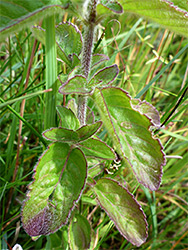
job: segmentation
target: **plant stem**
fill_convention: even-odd
[[[87,104],[87,97],[85,96],[79,95],[78,98],[78,118],[80,122],[80,123],[82,126],[86,124],[86,120]]]
[[[90,72],[90,67],[92,56],[92,52],[94,36],[95,29],[96,23],[96,12],[97,0],[92,0],[88,1],[86,0],[83,9],[85,15],[84,34],[84,39],[83,46],[82,59],[81,64],[82,62],[82,69],[84,76],[85,76],[87,80]],[[82,95],[78,96],[78,118],[82,126],[86,124],[87,100],[87,96],[80,96]]]
[[[47,129],[51,127],[55,127],[56,125],[56,104],[57,84],[57,74],[56,51],[55,30],[55,16],[53,15],[54,16],[50,16],[45,19],[46,29],[46,81],[46,89],[48,89],[52,88],[52,91],[46,94],[45,105],[44,129]]]

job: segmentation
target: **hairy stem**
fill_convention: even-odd
[[[96,23],[95,25],[96,17],[96,12],[97,0],[86,0],[84,5],[83,8],[85,20],[84,29],[84,38],[82,56],[82,62],[81,60],[82,65],[82,69],[84,76],[85,76],[87,80],[90,72],[90,67],[92,56],[92,52],[94,36],[95,29]],[[85,125],[86,123],[87,100],[87,99],[86,95],[85,97],[80,95],[78,98],[78,118],[80,121],[81,125]]]

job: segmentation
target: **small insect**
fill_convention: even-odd
[[[108,168],[105,168],[105,170],[107,174],[111,174],[111,175],[117,172],[120,166],[121,166],[122,160],[118,153],[115,151],[116,157],[116,159],[112,162]]]

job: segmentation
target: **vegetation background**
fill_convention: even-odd
[[[21,245],[24,250],[35,249],[68,249],[67,225],[63,227],[56,233],[47,237],[42,236],[35,242],[23,231],[20,219],[20,211],[27,189],[27,185],[32,181],[33,168],[38,158],[44,149],[35,130],[41,135],[43,128],[44,115],[45,63],[45,47],[32,36],[32,29],[25,29],[20,32],[8,38],[1,44],[0,57],[0,83],[1,91],[0,96],[1,104],[0,117],[1,125],[0,140],[1,144],[0,169],[0,179],[1,221],[0,228],[1,232],[0,245],[1,249],[10,249],[17,243]],[[116,178],[126,182],[130,191],[134,193],[146,214],[149,225],[149,236],[146,243],[139,249],[188,249],[187,235],[188,237],[187,204],[186,198],[187,192],[187,164],[188,156],[187,147],[188,143],[187,134],[188,112],[187,92],[188,84],[187,80],[188,68],[188,54],[185,50],[165,72],[161,75],[141,98],[146,100],[154,105],[160,113],[161,123],[165,122],[165,126],[157,133],[164,147],[167,157],[167,163],[163,170],[162,185],[158,191],[152,192],[139,186],[137,182],[129,172],[121,166],[119,171],[115,173]],[[112,63],[119,65],[120,73],[114,85],[122,88],[135,97],[144,86],[159,73],[178,52],[187,45],[188,40],[183,37],[162,28],[158,25],[136,16],[125,13],[119,16],[113,15],[102,23],[99,28],[99,32],[96,37],[96,53],[103,53],[109,56]],[[97,235],[97,244],[95,249],[138,249],[128,242],[121,236],[108,217],[98,206],[85,206],[84,211]],[[62,16],[57,17],[56,23],[69,20],[82,28],[78,20],[66,13]],[[69,96],[62,98],[62,95],[58,94],[58,105],[68,104]],[[101,139],[105,140],[110,144],[111,139],[105,135],[103,129],[98,135]],[[58,73],[62,72],[66,73],[66,66],[58,61]],[[20,100],[25,94],[33,94],[26,101]],[[89,101],[90,110],[95,110],[93,103]],[[17,116],[23,116],[22,126]],[[101,35],[105,28],[105,34]]]

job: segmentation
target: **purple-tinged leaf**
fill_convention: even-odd
[[[52,141],[66,142],[70,142],[75,143],[79,141],[79,138],[78,134],[74,131],[70,129],[64,128],[58,127],[60,128],[51,128],[43,132],[43,134],[42,134],[45,139]]]
[[[76,131],[79,137],[79,141],[83,141],[87,139],[93,135],[97,133],[97,132],[100,128],[102,126],[102,122],[100,121],[97,122],[92,124],[85,125],[80,128],[77,130]]]
[[[129,191],[115,181],[107,178],[102,178],[97,181],[96,185],[93,186],[93,189],[97,197],[97,199],[100,205],[105,211],[112,220],[119,231],[124,237],[134,245],[139,246],[145,242],[147,238],[147,231],[148,227],[145,215],[140,206],[133,196],[133,195],[128,192]]]
[[[103,85],[109,84],[114,81],[117,76],[119,72],[118,66],[115,64],[113,65],[112,65],[108,67],[103,68],[103,69],[98,71],[92,78],[89,82],[88,85],[88,86],[92,87],[99,86],[102,82],[102,86]]]
[[[106,127],[115,144],[117,151],[123,158],[124,155],[127,165],[131,166],[139,182],[148,188],[152,190],[157,190],[160,186],[162,174],[162,166],[166,164],[164,152],[161,150],[163,149],[159,139],[155,139],[150,128],[153,124],[147,116],[132,108],[131,103],[131,98],[126,92],[119,88],[109,88],[111,87],[100,90],[96,89],[93,97],[99,111],[101,119]]]
[[[123,13],[123,9],[120,3],[117,2],[119,1],[111,0],[100,0],[99,3],[103,5],[103,6],[116,13],[119,14]]]
[[[76,214],[71,221],[69,227],[69,231],[68,233],[69,237],[69,241],[70,249],[73,250],[85,250],[89,248],[91,239],[91,227],[87,219],[81,215],[80,214]]]
[[[25,231],[31,236],[47,235],[56,231],[63,225],[66,224],[71,212],[75,206],[75,204],[79,199],[86,182],[87,170],[87,163],[85,157],[80,149],[76,148],[72,149],[66,144],[56,142],[50,145],[41,157],[35,167],[35,173],[33,177],[34,180],[29,187],[29,191],[27,194],[27,198],[24,203],[22,211],[22,220]]]
[[[109,57],[103,54],[94,54],[92,58],[91,69],[92,69],[96,66],[105,61],[109,60]]]
[[[79,121],[72,110],[62,106],[57,106],[57,108],[56,108],[58,113],[60,117],[61,123],[60,122],[61,126],[61,127],[74,130],[78,129],[80,126],[80,125]]]
[[[112,148],[110,147],[104,142],[98,139],[90,138],[89,139],[79,144],[79,145],[84,153],[86,157],[92,157],[102,159],[110,160],[114,160],[116,157],[116,156]]]
[[[62,94],[74,94],[72,93],[81,94],[91,94],[92,90],[93,89],[85,87],[87,83],[86,78],[84,76],[80,75],[75,75],[75,76],[71,78],[67,81],[59,88],[59,92]]]
[[[151,121],[155,127],[160,127],[160,118],[159,113],[154,106],[149,103],[145,101],[142,101],[138,99],[131,99],[131,105],[134,109],[138,111],[142,114],[146,115],[147,117],[151,119]]]

